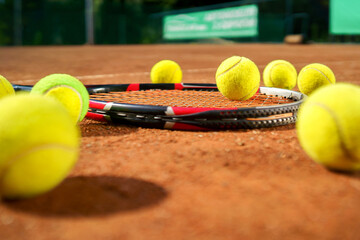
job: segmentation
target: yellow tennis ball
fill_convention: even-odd
[[[259,87],[260,83],[260,73],[256,64],[246,57],[234,56],[223,61],[218,68],[216,74],[216,83],[219,90],[223,95],[229,99],[234,100],[246,100],[252,97],[257,91]]]
[[[78,159],[79,149],[79,139],[80,133],[78,127],[74,124],[68,112],[62,104],[50,97],[39,95],[21,94],[1,99],[0,102],[0,112],[4,113],[0,119],[0,195],[4,198],[10,199],[25,198],[32,197],[46,192],[58,185],[68,174]]]
[[[10,95],[15,95],[15,92],[13,87],[9,81],[4,77],[1,74],[0,77],[0,98]]]
[[[341,83],[323,87],[315,91],[304,103],[299,110],[297,123],[296,125],[298,138],[303,148],[314,161],[323,165],[331,169],[346,171],[360,170],[360,91],[360,87],[350,84]]]
[[[298,84],[299,90],[303,93],[307,95],[310,95],[313,91],[322,86],[333,84],[336,82],[335,76],[331,69],[325,65],[317,63],[313,63],[315,64],[310,64],[304,67],[300,72],[298,76]]]
[[[182,80],[182,71],[180,67],[176,62],[169,60],[162,60],[154,65],[151,70],[150,76],[153,83],[180,83]]]
[[[81,121],[85,116],[88,110],[89,104],[89,95],[87,90],[83,84],[79,80],[72,76],[67,74],[52,74],[43,78],[37,83],[36,83],[32,89],[31,94],[44,94],[55,98],[63,104],[69,112],[73,119],[75,123]]]
[[[295,87],[297,80],[297,72],[295,68],[290,62],[283,60],[276,60],[271,62],[265,67],[265,68],[263,72],[263,79],[265,86],[270,87],[282,88],[291,90]]]

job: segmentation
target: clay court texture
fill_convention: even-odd
[[[16,201],[1,201],[0,206],[0,239],[60,239],[208,239],[360,239],[360,175],[339,173],[330,171],[312,161],[302,149],[297,138],[295,125],[267,129],[195,132],[148,129],[122,125],[111,125],[85,119],[80,125],[82,136],[81,151],[79,161],[69,177],[53,191],[32,199]],[[51,73],[66,73],[76,76],[85,84],[140,83],[150,82],[150,68],[159,60],[170,59],[179,63],[183,70],[183,83],[215,83],[215,71],[223,60],[234,55],[244,56],[254,61],[262,72],[267,63],[276,59],[283,59],[293,63],[298,72],[307,64],[318,62],[329,66],[334,72],[338,82],[360,83],[360,45],[286,45],[242,44],[208,45],[189,44],[185,45],[91,46],[51,47],[0,47],[0,73],[14,84],[33,84],[41,78]]]

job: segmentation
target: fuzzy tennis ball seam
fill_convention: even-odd
[[[172,75],[171,80],[173,82],[177,72],[180,70],[180,67],[177,67],[174,71]]]
[[[4,76],[0,75],[0,98],[8,95],[15,95],[15,93],[14,89],[12,85]],[[3,91],[5,92],[2,92]]]
[[[288,89],[290,90],[296,86],[297,76],[297,72],[294,66],[289,62],[285,60],[274,60],[267,64],[263,72],[263,77],[264,85],[267,87],[271,87]]]
[[[298,86],[300,91],[305,94],[308,95],[312,94],[315,90],[326,85],[330,85],[336,83],[336,78],[334,74],[331,69],[327,66],[323,64],[317,63],[313,63],[303,67],[298,76]]]
[[[358,122],[360,121],[360,87],[355,85],[343,83],[338,83],[325,86],[315,90],[306,100],[302,105],[299,111],[296,125],[297,133],[301,146],[310,157],[316,162],[325,166],[330,169],[345,171],[355,171],[360,170],[360,137],[358,133],[360,129]]]
[[[254,90],[258,89],[258,87],[253,87],[255,88],[251,89],[252,90],[248,92],[248,94],[243,97],[239,99],[240,101],[245,100],[251,97],[254,93],[253,94]]]
[[[227,98],[231,100],[246,100],[252,97],[256,92],[259,86],[260,82],[260,73],[255,63],[249,59],[245,57],[235,56],[225,59],[219,66],[215,75],[217,87],[221,94]]]
[[[310,67],[312,68],[306,68],[302,73],[302,74],[309,70],[314,70],[318,72],[324,76],[327,80],[329,83],[330,84],[332,83],[330,79],[325,75],[325,73],[318,69],[314,68]],[[298,82],[299,88],[303,87],[302,86],[301,81]]]
[[[81,95],[78,91],[79,90],[77,90],[71,86],[67,85],[57,85],[49,89],[44,93],[45,95],[52,91],[53,90],[59,88],[67,88],[72,90],[78,97],[80,101],[79,100],[80,104],[80,109],[83,109],[83,105],[84,105],[83,99]],[[77,117],[78,120],[80,120],[82,116],[81,115],[83,114],[82,111],[80,111]]]
[[[5,98],[0,100],[0,111],[8,113],[0,119],[0,196],[8,199],[29,198],[44,193],[54,188],[64,180],[78,160],[81,133],[77,126],[74,125],[70,115],[64,106],[59,102],[50,97],[42,95],[28,95],[22,94]]]
[[[71,154],[77,151],[77,147],[71,147],[67,145],[61,144],[51,143],[53,144],[44,144],[37,146],[33,146],[30,148],[25,150],[20,153],[15,155],[15,156],[9,158],[9,160],[3,165],[2,166],[0,170],[0,179],[2,181],[2,177],[6,175],[6,174],[17,161],[20,161],[25,158],[32,155],[37,152],[41,151],[58,150],[62,152],[67,152]],[[2,185],[3,183],[0,180],[0,197],[1,195],[1,191]],[[68,166],[69,170],[70,169],[75,165],[75,161],[73,164]]]
[[[311,106],[315,106],[319,107],[329,114],[329,115],[333,121],[336,127],[336,131],[339,138],[340,147],[342,151],[343,151],[347,158],[344,160],[348,160],[350,162],[358,162],[354,156],[348,148],[348,147],[345,141],[346,137],[345,136],[344,131],[337,116],[335,112],[331,110],[328,106],[322,103],[315,102],[308,105]]]
[[[1,86],[1,87],[7,91],[8,94],[8,91],[3,81],[0,80]]]
[[[182,80],[182,71],[180,65],[174,61],[170,60],[162,60],[153,65],[151,69],[150,74],[150,78],[153,84],[154,83],[180,83]]]
[[[287,67],[289,66],[283,63],[278,63],[276,64],[275,65],[271,67],[269,77],[270,82],[271,80],[272,85],[275,85],[275,83],[272,78],[272,74],[275,68],[276,67],[280,65],[284,65],[282,66]]]
[[[236,67],[242,62],[243,58],[244,57],[240,57],[239,61],[232,66],[228,69],[216,76],[216,78],[218,78],[229,72]]]
[[[310,67],[312,68],[308,68],[303,72],[305,72],[311,69],[317,71],[323,75],[328,81],[330,83],[331,83],[330,79],[326,76],[324,72],[318,69],[314,68]]]
[[[43,144],[35,146],[31,146],[31,148],[24,150],[17,154],[16,154],[12,157],[10,157],[6,165],[10,165],[14,162],[34,152],[43,150],[56,148],[67,151],[72,152],[70,151],[75,151],[76,149],[75,147],[71,147],[67,145],[63,144],[59,144],[54,143],[50,144]]]
[[[34,86],[31,92],[33,94],[45,94],[55,98],[61,102],[69,111],[73,117],[75,122],[80,122],[85,116],[88,110],[89,102],[89,96],[88,92],[86,88],[81,81],[74,77],[70,75],[66,74],[52,74],[43,78],[36,84]],[[78,96],[72,100],[76,101],[76,98],[81,106],[77,106],[76,102],[70,101],[71,98],[75,96]],[[71,91],[65,91],[66,89]]]

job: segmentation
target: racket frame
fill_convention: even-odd
[[[264,87],[260,87],[257,94],[271,95],[294,100],[294,102],[268,106],[262,106],[239,108],[180,107],[160,106],[112,102],[90,99],[89,111],[87,114],[87,118],[99,121],[123,124],[129,124],[142,127],[184,130],[205,130],[250,128],[258,128],[280,126],[295,123],[296,119],[296,115],[300,105],[305,100],[306,95],[295,91],[283,89]],[[157,84],[137,83],[134,84],[86,85],[89,94],[104,93],[122,91],[170,90],[197,91],[218,91],[216,84],[196,84],[192,83],[166,84]],[[15,91],[31,91],[32,86],[14,85]]]

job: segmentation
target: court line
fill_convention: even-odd
[[[92,79],[111,78],[123,76],[133,76],[150,75],[150,72],[134,72],[132,73],[118,73],[104,74],[88,75],[74,76],[77,78],[81,80],[84,79]],[[183,70],[183,72],[206,72],[216,70],[216,68],[205,68],[203,69],[193,69]],[[15,80],[14,82],[22,83],[38,81],[40,79],[26,79],[22,80]]]
[[[135,76],[150,75],[150,72],[130,72],[126,73],[114,73],[104,74],[86,75],[74,76],[80,80],[85,79],[94,79],[111,78],[125,76]],[[203,68],[199,69],[184,69],[183,72],[193,73],[202,72],[212,72],[216,72],[217,68]],[[358,62],[354,60],[350,60],[352,61],[331,61],[321,62],[324,64],[329,64],[327,63],[336,64],[342,64],[352,62]],[[25,84],[28,82],[35,82],[39,80],[40,79],[26,79],[22,80],[20,79],[18,80],[14,80],[13,82],[21,83]],[[292,65],[297,66],[304,66],[311,63],[308,62],[306,63],[295,63]],[[258,65],[259,68],[263,68],[267,65]]]

